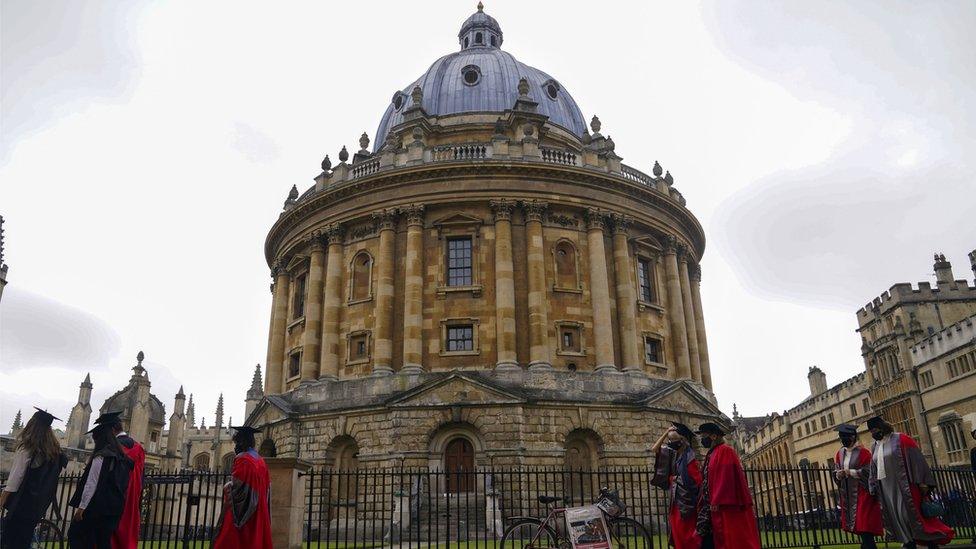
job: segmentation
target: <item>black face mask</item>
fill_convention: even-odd
[[[851,436],[841,436],[840,439],[841,442],[844,447],[849,447],[853,446],[856,440],[856,438]]]
[[[680,449],[682,445],[681,441],[670,441],[667,443],[667,447],[671,449],[676,451]]]
[[[713,442],[711,437],[705,436],[704,436],[700,438],[701,445],[705,448],[709,448],[711,447]]]
[[[872,438],[875,440],[880,441],[884,439],[886,435],[886,434],[879,431],[874,431],[876,432],[872,432]]]

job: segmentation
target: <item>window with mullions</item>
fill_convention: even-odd
[[[447,271],[448,286],[469,286],[473,284],[472,267],[472,241],[471,237],[461,237],[459,238],[452,238],[447,241],[448,266]]]
[[[472,325],[447,326],[446,350],[449,352],[466,351],[472,351],[474,348],[474,334]]]
[[[637,261],[637,269],[639,297],[640,301],[647,303],[653,303],[653,285],[652,278],[651,263],[648,259],[639,257]]]
[[[294,293],[293,308],[293,319],[297,319],[304,316],[305,299],[306,289],[306,275],[302,274],[297,279]]]

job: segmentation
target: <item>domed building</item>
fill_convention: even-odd
[[[458,33],[459,50],[437,59],[421,77],[393,94],[377,129],[374,147],[365,133],[352,157],[343,147],[334,166],[327,156],[313,186],[302,193],[294,186],[264,248],[274,281],[264,399],[248,417],[248,424],[263,427],[261,452],[339,466],[403,466],[456,467],[537,465],[583,467],[648,465],[650,445],[670,422],[728,421],[715,406],[699,287],[701,259],[705,242],[702,227],[656,161],[651,176],[624,164],[594,115],[589,125],[564,83],[520,61],[503,49],[502,27],[479,6]]]

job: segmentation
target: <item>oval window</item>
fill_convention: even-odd
[[[554,100],[557,99],[558,94],[559,90],[558,86],[554,83],[549,83],[546,87],[546,92],[549,98]]]
[[[398,92],[394,94],[392,99],[392,103],[394,107],[397,111],[401,109],[404,103],[404,97],[402,93]]]
[[[480,80],[480,70],[477,66],[473,65],[468,65],[461,70],[464,83],[467,85],[472,86],[476,85]]]

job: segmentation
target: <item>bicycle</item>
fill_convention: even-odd
[[[532,517],[513,517],[510,524],[505,530],[500,542],[502,549],[570,549],[572,545],[567,533],[564,520],[566,508],[556,506],[563,498],[540,494],[537,501],[547,506],[548,512],[545,518],[541,519]],[[617,549],[648,549],[652,547],[651,538],[644,526],[634,519],[624,516],[625,507],[619,499],[617,492],[602,488],[596,505],[602,513],[609,530],[611,547]]]
[[[40,549],[60,549],[66,546],[63,532],[55,523],[47,519],[42,519],[35,528],[30,547]]]

